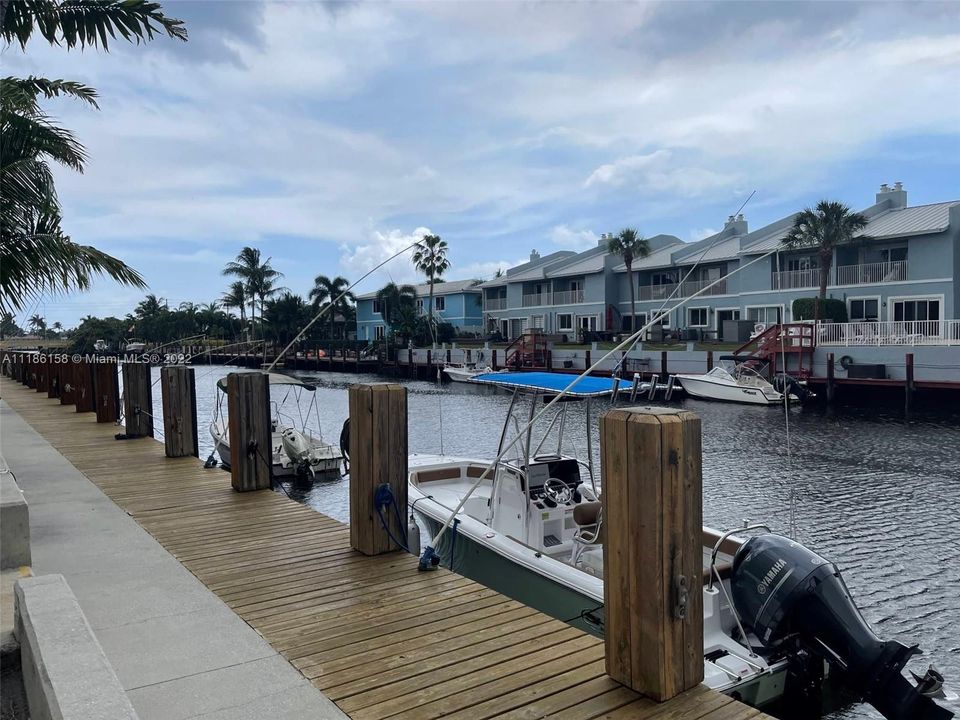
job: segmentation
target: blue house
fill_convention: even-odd
[[[478,279],[434,283],[434,315],[439,321],[452,324],[459,333],[481,333],[483,324],[482,297]],[[389,332],[375,291],[358,296],[356,304],[357,312],[357,339],[370,341],[384,338]],[[428,315],[430,304],[430,287],[427,283],[415,286],[417,310],[420,315]]]
[[[637,327],[668,310],[661,323],[665,328],[685,330],[688,336],[714,337],[722,333],[724,320],[746,320],[766,324],[792,320],[793,300],[813,297],[818,293],[820,270],[816,249],[794,250],[783,245],[796,215],[790,215],[751,232],[743,215],[729,217],[721,231],[696,243],[685,243],[670,234],[650,238],[651,254],[632,263]],[[956,318],[960,305],[960,200],[908,207],[906,190],[899,184],[881,186],[873,204],[861,211],[870,221],[857,240],[836,249],[828,278],[827,297],[844,301],[851,322],[915,323],[910,329],[926,334],[942,332],[940,321]],[[573,340],[586,331],[617,333],[630,329],[630,280],[622,259],[605,251],[609,236],[603,235],[597,246],[582,253],[560,252],[542,257],[534,251],[529,262],[506,271],[504,276],[482,284],[484,327],[511,340],[532,327]],[[674,310],[676,303],[696,295],[695,299]]]

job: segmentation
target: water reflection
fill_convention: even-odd
[[[740,525],[744,519],[763,521],[776,530],[790,535],[837,563],[864,614],[879,634],[908,644],[918,642],[925,651],[924,662],[934,662],[954,688],[960,685],[960,482],[960,414],[955,410],[915,415],[908,423],[894,410],[842,408],[829,415],[817,408],[793,408],[789,415],[789,441],[783,409],[684,400],[682,406],[699,414],[703,421],[704,522],[721,529]],[[409,392],[409,439],[411,451],[493,457],[510,396],[487,388],[406,381]],[[376,380],[370,376],[301,373],[316,385],[322,428],[312,428],[334,443],[348,414],[347,389],[351,384]],[[346,521],[349,512],[346,482],[289,488],[291,495],[328,515]],[[201,451],[204,456],[213,449],[206,425],[214,412],[215,381],[230,369],[197,367],[197,398]],[[582,404],[571,404],[567,449],[584,457],[587,447]],[[872,709],[858,706],[835,713],[832,718],[880,718]],[[595,401],[592,422],[595,440],[599,415],[610,405]],[[599,448],[594,441],[594,463],[599,468]],[[155,415],[160,413],[159,393],[155,394]]]

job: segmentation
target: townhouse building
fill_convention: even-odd
[[[435,282],[434,287],[434,316],[441,322],[449,322],[461,333],[480,333],[483,329],[483,321],[481,291],[479,287],[480,281],[474,279],[446,282]],[[357,296],[356,300],[357,314],[357,339],[370,341],[384,338],[389,332],[383,316],[383,311],[377,298],[377,291]],[[430,304],[430,285],[426,283],[415,286],[417,312],[421,315],[428,315]]]
[[[661,324],[667,329],[697,330],[687,336],[717,336],[727,319],[769,323],[792,320],[793,300],[817,296],[821,272],[816,249],[790,249],[783,244],[796,216],[792,214],[751,232],[743,215],[728,218],[721,231],[693,244],[666,234],[650,238],[651,254],[633,262],[637,326],[669,309]],[[870,221],[854,242],[836,248],[828,278],[827,296],[845,302],[850,321],[934,321],[956,318],[960,302],[960,200],[909,207],[904,187],[882,185],[873,204],[861,211]],[[616,333],[630,328],[630,280],[621,258],[606,251],[609,236],[603,235],[597,246],[581,253],[561,252],[542,257],[534,251],[529,262],[507,271],[504,276],[482,284],[484,327],[511,340],[530,327],[575,339],[593,331]],[[671,310],[677,302],[703,292],[682,307]]]

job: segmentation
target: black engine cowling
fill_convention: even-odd
[[[849,686],[890,720],[946,720],[954,715],[919,692],[901,673],[908,659],[919,652],[917,646],[908,647],[896,641],[884,641],[877,637],[860,614],[836,566],[794,541],[772,533],[751,538],[744,543],[735,556],[730,580],[734,605],[745,627],[753,631],[765,646],[775,648],[789,639],[797,641],[809,651],[823,658],[841,671]]]

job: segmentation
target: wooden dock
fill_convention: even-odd
[[[272,491],[234,493],[229,476],[218,469],[207,469],[194,457],[167,458],[162,444],[147,438],[117,442],[118,426],[105,422],[3,377],[2,398],[107,495],[351,717],[366,720],[386,718],[516,718],[704,720],[743,720],[769,717],[701,685],[662,704],[646,699],[605,675],[604,642],[445,569],[418,574],[416,558],[404,553],[368,557],[350,549],[349,527]]]

